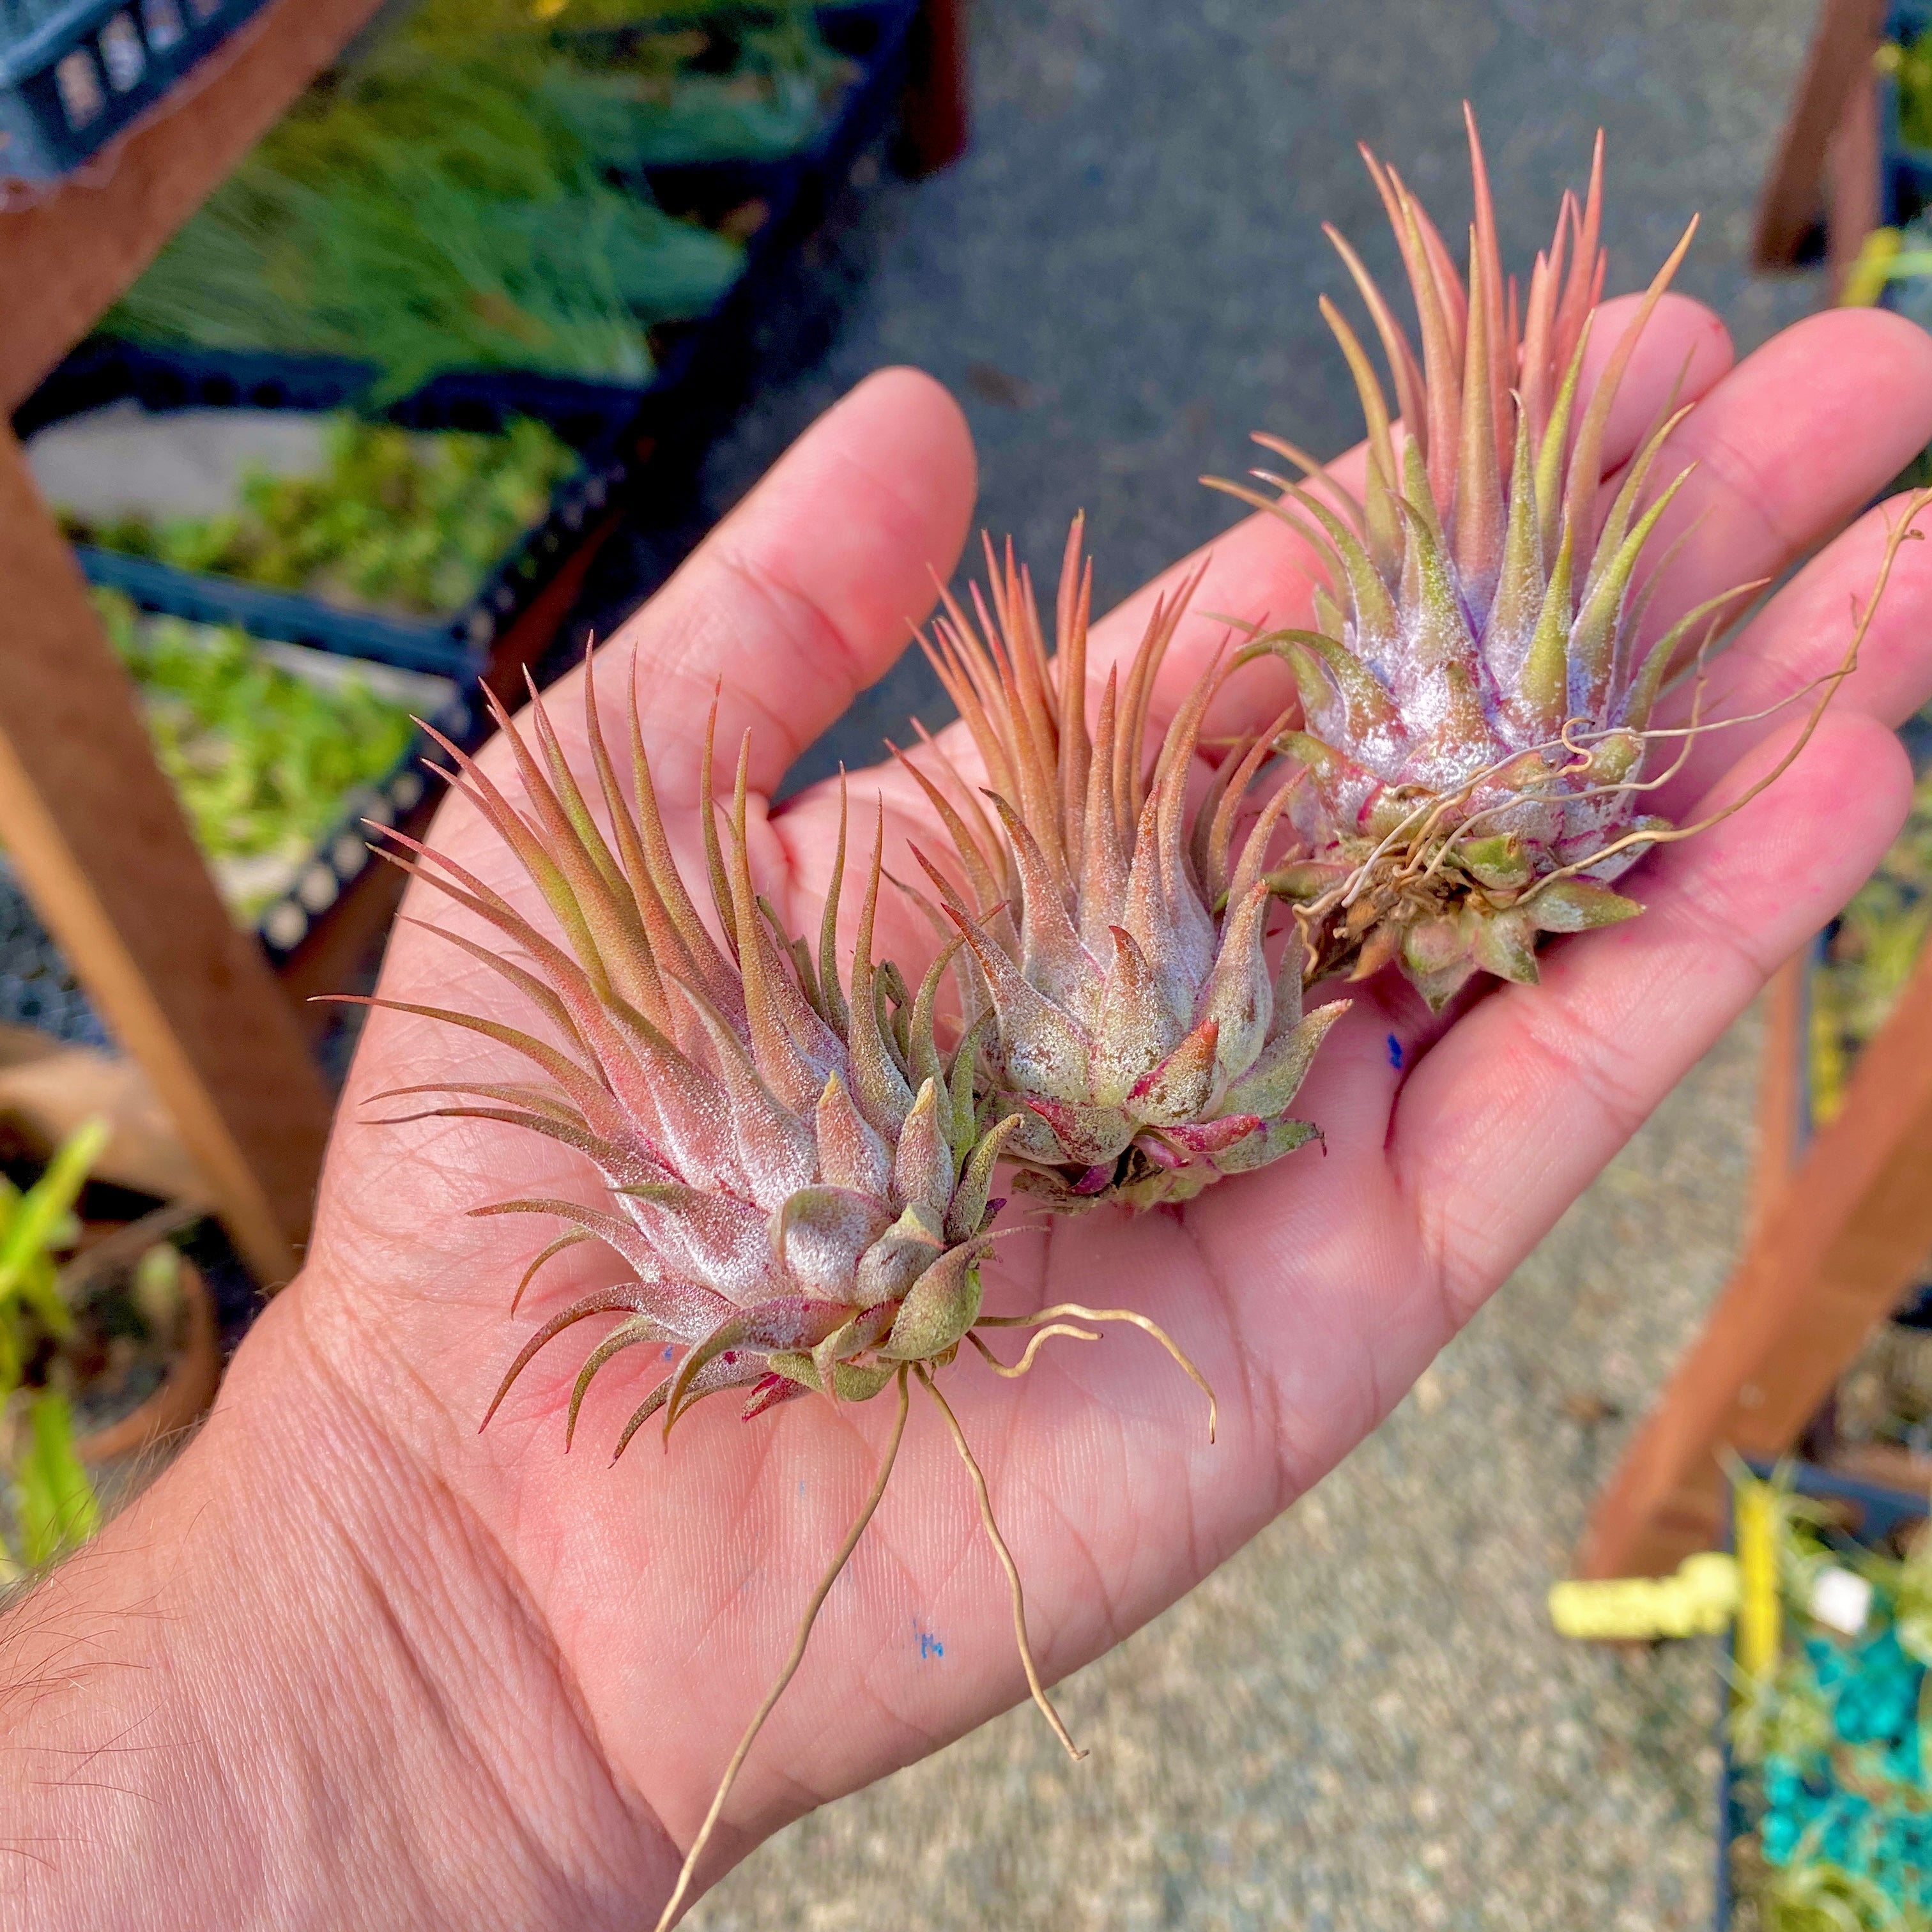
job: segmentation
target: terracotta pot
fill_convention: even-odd
[[[220,1382],[222,1365],[214,1306],[207,1286],[198,1269],[184,1257],[178,1257],[178,1280],[184,1307],[182,1338],[160,1387],[128,1414],[76,1442],[78,1457],[89,1465],[103,1464],[149,1448],[194,1424],[210,1406]]]

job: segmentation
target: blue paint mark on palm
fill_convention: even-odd
[[[1387,1049],[1390,1065],[1396,1070],[1401,1070],[1404,1064],[1404,1054],[1402,1046],[1396,1036],[1392,1033],[1387,1036]]]

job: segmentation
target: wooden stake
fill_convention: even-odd
[[[1829,199],[1827,217],[1826,260],[1832,297],[1837,301],[1868,236],[1880,224],[1882,155],[1877,85],[1868,64],[1864,74],[1850,89],[1826,148]]]
[[[1688,1553],[1708,1546],[1718,1531],[1721,1502],[1720,1448],[1771,1457],[1792,1445],[1870,1332],[1905,1296],[1932,1250],[1932,949],[1927,949],[1887,1023],[1858,1057],[1838,1116],[1817,1132],[1754,1230],[1742,1261],[1595,1507],[1576,1566],[1586,1578],[1666,1574]]]
[[[970,94],[967,47],[967,0],[926,0],[912,30],[910,60],[902,115],[904,159],[907,172],[916,176],[928,175],[950,164],[964,152],[970,137]]]
[[[1766,994],[1765,1033],[1749,1224],[1750,1234],[1759,1233],[1778,1203],[1808,1136],[1810,1117],[1806,1075],[1808,1062],[1808,979],[1812,953],[1808,947],[1786,962],[1771,981]]]
[[[253,938],[233,925],[153,756],[131,683],[96,621],[75,562],[36,490],[16,441],[0,428],[0,593],[5,615],[0,656],[0,834],[34,904],[124,1048],[142,1064],[203,1176],[235,1242],[265,1286],[278,1286],[292,1274],[308,1228],[331,1109],[292,1012]]]
[[[1846,218],[1858,219],[1852,204],[1856,187],[1839,178],[1850,157],[1837,136],[1849,107],[1856,118],[1873,99],[1872,58],[1879,46],[1884,15],[1883,0],[1824,0],[1790,110],[1760,200],[1752,240],[1752,265],[1760,272],[1795,268],[1802,245],[1817,219],[1827,212],[1824,182],[1828,154],[1832,163],[1834,202],[1828,224],[1834,253],[1847,246],[1854,254],[1876,213],[1852,235],[1844,232]],[[1867,100],[1861,105],[1853,99],[1861,91]]]

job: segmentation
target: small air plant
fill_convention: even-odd
[[[925,746],[934,770],[903,758],[950,832],[962,883],[916,852],[944,907],[926,908],[943,934],[950,921],[968,944],[961,978],[973,1024],[986,1025],[986,1078],[1003,1100],[1023,1108],[1005,1148],[1024,1188],[1064,1212],[1115,1201],[1138,1208],[1185,1200],[1223,1176],[1260,1168],[1305,1144],[1316,1130],[1288,1112],[1324,1034],[1348,1003],[1302,1013],[1300,949],[1289,946],[1277,972],[1264,952],[1275,891],[1264,862],[1292,789],[1280,783],[1258,804],[1254,785],[1264,766],[1281,776],[1271,746],[1292,714],[1233,747],[1196,802],[1188,800],[1203,717],[1224,676],[1217,659],[1198,680],[1163,738],[1150,776],[1143,749],[1154,681],[1199,578],[1157,604],[1124,680],[1110,670],[1090,737],[1086,724],[1086,645],[1091,583],[1076,518],[1066,550],[1058,599],[1058,653],[1049,658],[1028,572],[987,548],[992,611],[976,590],[976,623],[950,595],[926,648],[974,742],[998,827],[936,740]]]
[[[633,688],[628,792],[607,746],[586,674],[586,736],[613,837],[607,842],[534,689],[529,740],[492,700],[525,794],[521,808],[447,740],[449,784],[478,808],[522,864],[562,934],[558,944],[454,861],[390,830],[390,857],[500,933],[521,964],[455,932],[442,936],[502,978],[531,1008],[548,1038],[476,1015],[376,999],[484,1036],[534,1064],[543,1084],[453,1079],[387,1094],[452,1096],[425,1114],[500,1121],[548,1136],[587,1157],[608,1196],[598,1207],[562,1198],[502,1200],[473,1212],[553,1216],[567,1226],[526,1270],[516,1300],[549,1260],[586,1240],[614,1250],[634,1277],[578,1299],[544,1321],[518,1352],[483,1420],[488,1420],[538,1351],[580,1322],[617,1318],[586,1359],[568,1402],[566,1448],[592,1379],[624,1350],[646,1344],[676,1360],[624,1424],[614,1454],[660,1413],[664,1435],[704,1396],[742,1390],[746,1420],[808,1392],[849,1402],[895,1390],[898,1411],[872,1490],[807,1606],[788,1660],[731,1759],[660,1924],[671,1922],[750,1745],[798,1666],[818,1610],[884,1493],[916,1382],[937,1405],[970,1478],[986,1530],[1010,1580],[1016,1634],[1031,1694],[1070,1754],[1078,1754],[1046,1696],[1028,1642],[1020,1577],[994,1519],[983,1476],[937,1378],[967,1342],[1000,1375],[1024,1375],[1048,1337],[1098,1338],[1091,1323],[1127,1322],[1154,1336],[1209,1396],[1206,1382],[1162,1330],[1138,1312],[1064,1304],[1021,1318],[984,1315],[980,1267],[994,1246],[994,1168],[1022,1123],[974,1079],[983,1020],[943,1051],[936,1006],[956,939],[911,992],[897,970],[872,958],[884,827],[881,812],[850,972],[841,970],[836,928],[845,854],[844,819],[815,960],[753,889],[746,838],[747,748],[742,749],[726,837],[704,811],[711,895],[724,943],[714,940],[676,872],[645,755]],[[1016,1365],[996,1358],[982,1331],[1012,1327],[1036,1331]],[[707,732],[701,796],[712,800],[710,734]]]
[[[1364,479],[1358,492],[1279,438],[1257,437],[1304,472],[1303,482],[1256,470],[1278,495],[1204,479],[1288,522],[1316,549],[1330,580],[1314,596],[1316,626],[1256,636],[1246,652],[1284,659],[1300,688],[1304,723],[1275,740],[1301,774],[1288,817],[1302,843],[1269,876],[1298,906],[1310,976],[1366,976],[1393,962],[1438,1011],[1478,971],[1534,983],[1539,935],[1606,926],[1642,910],[1612,886],[1646,850],[1704,828],[1673,826],[1647,808],[1706,724],[1660,730],[1651,724],[1658,694],[1762,584],[1743,584],[1699,604],[1652,643],[1643,634],[1654,590],[1672,551],[1637,583],[1652,537],[1690,471],[1652,489],[1666,442],[1689,410],[1665,410],[1604,503],[1608,417],[1640,338],[1696,232],[1694,220],[1651,284],[1580,410],[1579,385],[1603,287],[1601,135],[1585,200],[1564,196],[1550,248],[1537,258],[1523,302],[1502,272],[1483,149],[1466,106],[1475,198],[1466,284],[1436,226],[1396,172],[1363,150],[1399,244],[1420,325],[1420,360],[1388,302],[1346,241],[1328,230],[1371,314],[1394,386],[1399,422],[1360,339],[1332,302],[1321,304],[1358,386],[1368,429]],[[1870,604],[1842,666],[1821,682],[1819,708],[1853,665]]]

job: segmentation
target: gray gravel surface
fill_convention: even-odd
[[[1714,1656],[1705,1643],[1628,1655],[1562,1645],[1542,1609],[1599,1483],[1724,1276],[1740,1233],[1757,1034],[1748,1022],[1722,1042],[1378,1433],[1303,1503],[1169,1614],[1064,1688],[1062,1707],[1094,1757],[1072,1767],[1029,1708],[779,1836],[727,1880],[692,1916],[702,1931],[932,1927],[1670,1928],[1709,1922],[1714,1811]],[[1743,270],[1751,205],[1810,22],[1806,1],[1358,0],[1158,6],[1148,0],[981,1],[975,32],[976,145],[963,164],[930,182],[879,187],[825,244],[822,272],[846,280],[837,338],[808,372],[764,393],[710,463],[706,508],[725,508],[813,415],[872,367],[906,360],[933,370],[961,396],[980,441],[984,522],[1050,559],[1073,506],[1089,510],[1102,605],[1231,519],[1192,479],[1242,464],[1245,431],[1265,424],[1322,448],[1354,439],[1353,405],[1312,304],[1341,282],[1318,224],[1337,220],[1384,271],[1391,254],[1352,143],[1364,138],[1401,165],[1450,232],[1466,217],[1456,100],[1472,97],[1487,133],[1506,248],[1520,261],[1545,238],[1557,189],[1580,178],[1596,124],[1610,131],[1611,284],[1644,278],[1695,208],[1706,223],[1682,285],[1720,308],[1746,348],[1817,302],[1816,280],[1756,283]],[[856,706],[797,775],[868,758],[913,706],[938,717],[922,668],[906,664]]]

